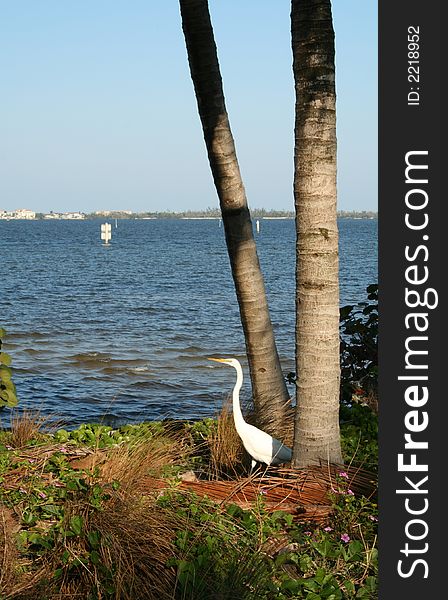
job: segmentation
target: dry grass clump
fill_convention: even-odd
[[[125,495],[117,495],[104,504],[100,510],[93,509],[88,497],[66,502],[63,527],[67,533],[58,537],[54,546],[32,565],[32,570],[19,580],[9,579],[3,589],[2,599],[41,600],[104,598],[113,598],[117,600],[172,600],[176,577],[176,568],[167,566],[167,562],[174,554],[173,533],[181,526],[178,518],[168,511],[156,506],[147,498],[135,498]]]
[[[370,408],[375,415],[378,415],[378,392],[376,389],[372,389],[368,391],[365,401],[366,405]]]
[[[138,490],[143,476],[160,477],[171,467],[184,464],[191,450],[185,443],[179,435],[168,436],[164,433],[130,444],[124,444],[113,447],[106,452],[102,454],[97,464],[102,482],[107,483],[118,481],[123,492],[132,492]]]
[[[210,476],[214,479],[219,479],[224,476],[236,476],[241,469],[244,458],[244,449],[240,438],[236,430],[231,409],[231,402],[226,402],[223,406],[217,418],[216,428],[212,429],[207,440],[210,454],[210,459],[209,466]]]
[[[52,557],[51,573],[60,568],[61,574],[58,584],[58,591],[52,598],[67,597],[79,597],[86,598],[93,594],[100,599],[106,589],[112,598],[127,600],[172,598],[175,580],[175,570],[166,566],[167,561],[174,554],[173,533],[180,524],[169,512],[157,507],[147,498],[138,498],[121,494],[105,504],[102,510],[93,512],[87,503],[67,505],[65,518],[67,527],[77,518],[82,517],[82,530],[80,534],[61,540]]]
[[[154,506],[148,498],[139,498],[127,497],[111,504],[106,511],[96,512],[92,521],[92,527],[101,533],[103,540],[101,547],[102,563],[114,568],[115,587],[121,591],[115,597],[127,600],[145,598],[171,598],[174,587],[175,569],[167,567],[167,561],[174,556],[173,536],[175,531],[181,526],[179,516],[173,514],[168,510]]]
[[[18,557],[18,553],[14,538],[14,532],[18,530],[18,526],[12,512],[8,509],[0,505],[0,597],[3,598],[3,592],[11,587],[14,583],[16,578],[15,573],[15,567]]]
[[[25,410],[21,411],[14,411],[11,416],[10,424],[11,428],[11,436],[9,442],[12,447],[17,448],[24,448],[29,442],[40,438],[49,422],[48,418],[41,416],[39,412]]]

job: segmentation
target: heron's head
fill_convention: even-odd
[[[238,360],[234,358],[215,358],[209,357],[208,360],[209,360],[225,364],[231,366],[235,368],[241,367],[241,366]]]

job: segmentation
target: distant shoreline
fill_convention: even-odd
[[[0,211],[0,221],[14,221],[18,220],[35,221],[74,220],[78,221],[106,219],[117,220],[151,220],[162,219],[185,220],[222,220],[221,213],[216,209],[210,209],[205,211],[161,212],[132,213],[129,211],[101,211],[93,213],[35,213],[34,216],[24,217],[14,211],[9,212],[5,211]],[[287,211],[269,211],[262,209],[252,209],[251,214],[252,219],[273,220],[288,220],[295,219],[295,213]],[[346,219],[353,219],[374,220],[378,218],[378,213],[373,211],[338,211],[337,218]]]

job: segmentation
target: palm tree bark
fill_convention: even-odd
[[[221,208],[226,240],[246,344],[257,422],[273,435],[282,436],[285,425],[288,395],[275,343],[272,324],[270,319],[264,283],[258,259],[249,210],[237,158],[225,102],[219,65],[207,0],[180,0],[182,23],[187,48],[189,64],[210,165]]]
[[[339,325],[338,238],[336,202],[336,111],[334,37],[330,0],[292,0],[291,24],[292,32],[293,67],[296,95],[294,195],[295,199],[297,236],[296,249],[296,346],[297,402],[294,437],[293,467],[308,466],[320,460],[342,463],[339,424],[339,384],[340,380]]]

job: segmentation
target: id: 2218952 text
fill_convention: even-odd
[[[408,106],[419,106],[420,102],[420,57],[421,53],[420,34],[420,26],[409,26],[407,32],[408,32],[407,43],[408,69],[408,82],[410,86],[407,97],[407,102]]]

